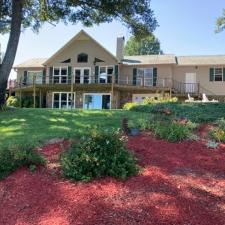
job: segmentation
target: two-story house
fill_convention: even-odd
[[[48,59],[32,59],[13,67],[17,72],[17,76],[15,88],[16,95],[20,98],[28,96],[32,96],[35,101],[39,101],[40,107],[59,108],[109,109],[112,108],[116,109],[121,107],[128,102],[140,102],[146,97],[176,96],[183,99],[187,96],[187,92],[196,97],[205,92],[207,95],[221,100],[225,100],[225,56],[183,56],[177,57],[174,55],[156,55],[134,56],[124,56],[123,50],[125,41],[123,37],[117,38],[117,43],[116,56],[112,55],[110,52],[83,30],[82,30]]]

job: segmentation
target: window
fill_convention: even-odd
[[[43,72],[41,71],[28,71],[27,74],[27,84],[33,84],[33,78],[35,75],[35,83],[38,84],[42,84],[42,80]]]
[[[75,93],[67,92],[54,92],[53,95],[52,108],[75,108]]]
[[[223,81],[223,68],[214,68],[214,81]]]
[[[112,83],[112,76],[114,72],[114,67],[112,66],[101,66],[100,68],[100,72],[99,83]]]
[[[141,68],[137,69],[137,84],[143,86],[141,85],[148,86],[153,86],[153,68]]]
[[[60,83],[60,84],[63,83],[67,83],[68,81],[68,71],[67,67],[61,67],[57,68],[55,67],[53,71],[53,80],[55,84]]]
[[[88,61],[88,55],[84,53],[82,53],[78,55],[77,58],[77,62],[80,63],[87,63]]]
[[[87,84],[91,82],[91,76],[90,78],[91,73],[91,69],[89,68],[75,68],[75,83],[81,84],[85,83],[83,84]]]

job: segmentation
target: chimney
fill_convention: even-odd
[[[120,37],[117,37],[117,42],[116,57],[117,57],[119,61],[123,60],[124,56],[124,46],[125,40],[124,36]]]

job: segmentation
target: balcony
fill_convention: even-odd
[[[34,77],[26,81],[22,80],[19,82],[12,80],[9,83],[9,87],[13,88],[28,88],[28,87],[32,88],[33,86],[40,87],[51,87],[58,86],[56,87],[65,86],[74,86],[87,87],[85,86],[94,87],[109,87],[113,86],[119,88],[123,88],[127,89],[131,88],[138,89],[149,89],[156,90],[154,89],[167,90],[171,90],[175,94],[184,94],[188,93],[197,94],[201,91],[201,87],[199,83],[187,83],[179,82],[170,78],[158,78],[154,82],[153,78],[138,78],[135,80],[131,79],[132,76],[122,76],[122,79],[115,80],[114,76],[104,76],[97,78],[94,76],[83,76],[77,77],[71,76],[73,77],[64,76],[58,77],[50,76],[52,77],[47,76],[43,77]]]

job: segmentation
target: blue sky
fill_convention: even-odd
[[[216,35],[214,31],[215,29],[216,18],[222,14],[222,10],[225,6],[224,0],[152,0],[151,4],[159,24],[159,26],[154,33],[159,38],[164,53],[172,53],[178,55],[184,55],[225,54],[225,31]],[[103,24],[89,28],[84,28],[81,24],[64,26],[64,24],[59,24],[54,27],[54,26],[47,24],[43,26],[38,35],[29,30],[24,31],[21,36],[15,62],[16,65],[30,58],[43,57],[49,57],[62,46],[81,29],[85,30],[110,51],[115,55],[116,45],[116,37],[119,36],[124,35],[127,41],[130,35],[126,27],[119,23],[114,21],[113,23],[107,24]],[[0,40],[3,51],[6,47],[8,38],[8,34],[0,37]]]

